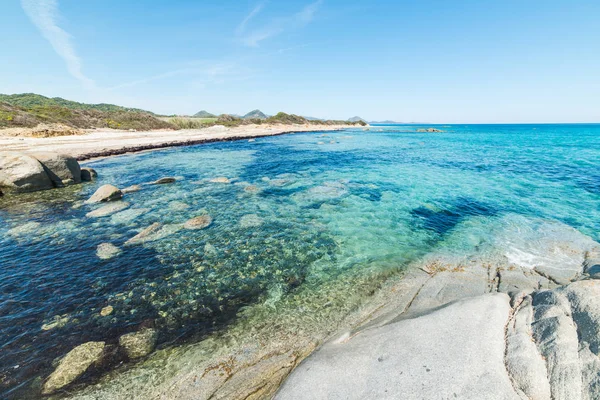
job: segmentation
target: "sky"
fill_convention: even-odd
[[[34,93],[92,103],[104,102],[145,109],[162,114],[193,114],[202,109],[214,113],[244,113],[257,108],[270,115],[280,111],[323,118],[345,119],[357,115],[371,121],[388,119],[405,122],[460,123],[600,122],[600,1],[574,0],[411,0],[248,0],[2,0],[0,19],[0,93]]]

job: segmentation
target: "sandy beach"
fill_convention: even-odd
[[[43,138],[5,136],[0,129],[0,150],[5,151],[15,151],[28,153],[43,152],[52,152],[68,154],[76,158],[80,161],[95,158],[161,148],[190,145],[220,141],[226,141],[278,135],[295,132],[332,131],[357,126],[355,125],[246,125],[238,127],[229,128],[222,126],[214,126],[209,128],[185,130],[163,130],[136,132],[106,129],[91,130],[85,135],[64,136]]]

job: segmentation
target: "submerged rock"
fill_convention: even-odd
[[[172,177],[163,177],[153,182],[153,184],[157,185],[160,184],[167,184],[176,182],[176,178]]]
[[[130,333],[123,335],[119,338],[119,344],[125,351],[129,359],[135,359],[147,356],[149,354],[154,350],[158,337],[158,332],[154,329],[149,328],[136,332]]]
[[[208,215],[203,215],[191,219],[187,221],[184,225],[184,228],[187,229],[192,230],[196,230],[203,229],[209,226],[212,222],[212,218]]]
[[[245,228],[253,227],[257,227],[263,224],[263,219],[261,218],[256,214],[247,214],[249,215],[244,215],[240,220],[240,227]]]
[[[108,204],[86,214],[86,217],[91,218],[96,218],[108,216],[123,210],[129,207],[130,205],[129,203],[122,201]]]
[[[89,204],[91,203],[106,202],[118,200],[122,198],[123,194],[121,190],[114,186],[109,184],[107,184],[100,187],[100,188],[85,202]]]
[[[218,177],[210,180],[210,182],[215,183],[223,183],[227,184],[231,182],[229,178],[225,177]]]
[[[50,189],[54,187],[52,182],[41,163],[35,158],[25,154],[14,152],[4,152],[0,154],[0,188],[7,193],[12,191],[17,193],[38,191]]]
[[[81,180],[85,182],[93,181],[98,175],[96,171],[92,168],[83,167],[85,168],[81,168]]]
[[[57,368],[49,377],[43,386],[42,394],[51,394],[75,381],[80,376],[87,371],[91,365],[101,362],[105,346],[105,342],[88,342],[74,348],[61,360]]]
[[[49,152],[32,154],[43,166],[50,179],[53,183],[55,187],[60,187],[68,185],[81,183],[81,169],[79,164],[75,158],[68,155]]]
[[[70,316],[67,314],[63,314],[65,315],[57,315],[50,321],[42,325],[41,330],[46,331],[51,330],[57,328],[65,327],[70,320]]]
[[[112,306],[109,305],[101,309],[100,314],[100,315],[104,317],[104,316],[108,316],[108,315],[112,314],[113,310],[114,310]]]
[[[126,188],[122,189],[122,191],[124,194],[136,192],[142,190],[142,186],[140,185],[133,185]]]
[[[156,222],[139,232],[137,235],[125,242],[125,245],[128,245],[140,243],[145,241],[152,235],[159,231],[162,225],[160,223]]]
[[[96,253],[98,257],[99,258],[103,260],[107,260],[119,255],[122,253],[122,250],[110,243],[103,243],[99,245],[98,245]]]

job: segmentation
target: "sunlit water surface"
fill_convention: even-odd
[[[53,369],[53,361],[80,344],[94,339],[116,344],[119,336],[151,325],[159,331],[159,348],[175,348],[242,325],[245,332],[294,327],[295,332],[328,329],[372,294],[379,283],[435,249],[463,255],[483,246],[504,251],[517,262],[535,235],[562,234],[547,226],[569,226],[597,241],[600,237],[600,125],[473,125],[439,127],[444,133],[418,133],[415,126],[388,126],[329,133],[309,133],[171,149],[104,159],[87,164],[99,172],[97,183],[0,200],[0,398],[36,397],[42,381]],[[99,207],[82,204],[99,186],[108,182],[121,188],[142,183],[143,190],[125,195],[128,208],[106,217],[90,218],[86,214]],[[158,221],[163,228],[143,244],[124,245],[140,231]],[[182,224],[198,215],[211,215],[213,222],[206,230],[186,230]],[[123,251],[106,261],[97,256],[97,246],[109,242]],[[279,313],[280,326],[261,326],[270,313]],[[164,176],[178,177],[172,185],[145,185]],[[232,183],[210,182],[215,177],[228,177]],[[113,306],[111,315],[100,316],[101,308]],[[243,315],[254,307],[252,318]]]

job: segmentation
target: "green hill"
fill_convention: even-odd
[[[193,115],[193,117],[200,118],[216,118],[217,116],[208,112],[204,110],[203,110]]]
[[[264,113],[257,109],[252,111],[251,111],[243,116],[242,118],[245,119],[259,119],[263,120],[269,118]]]
[[[153,114],[143,110],[118,106],[110,104],[88,104],[71,101],[60,98],[49,98],[44,96],[28,93],[29,94],[6,95],[0,93],[0,128],[9,128],[14,127],[33,128],[40,124],[59,124],[72,128],[84,129],[101,128],[147,130],[158,129],[177,129],[171,124],[159,119]]]

